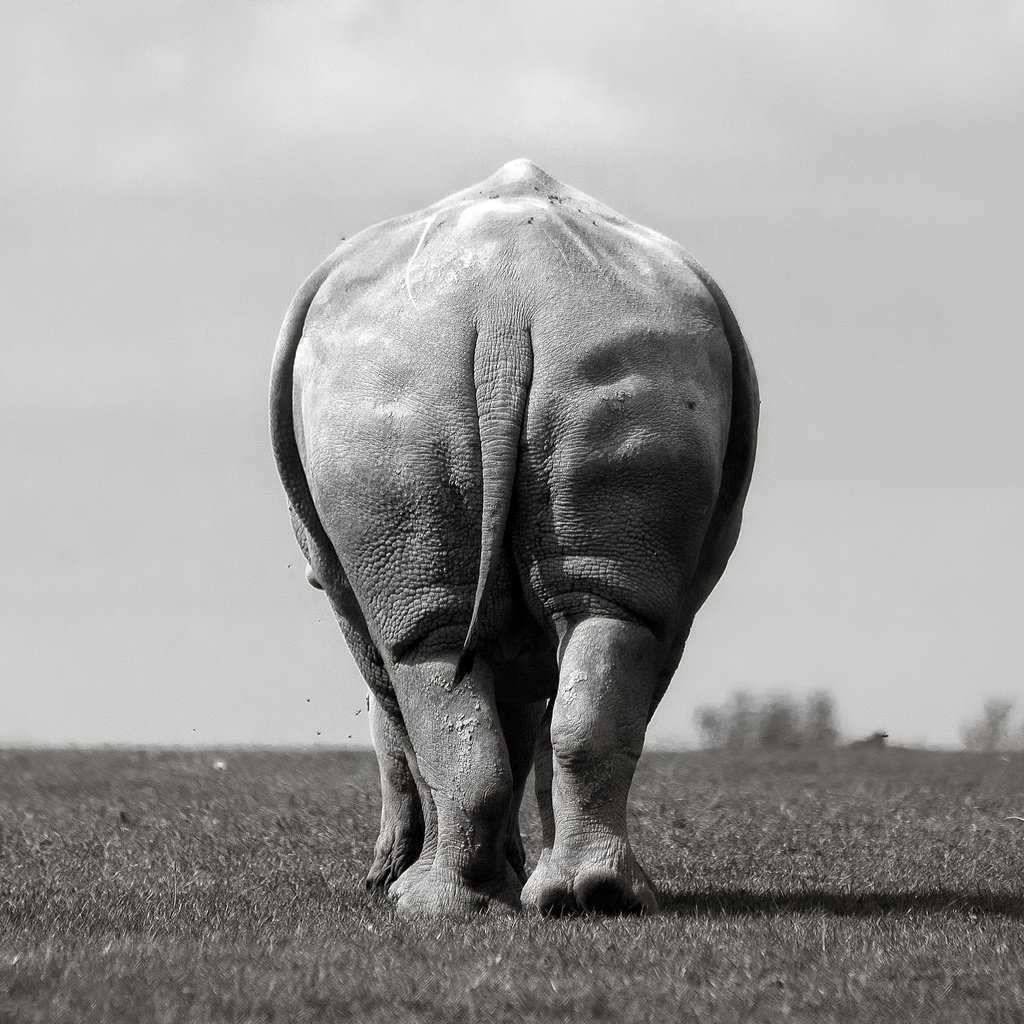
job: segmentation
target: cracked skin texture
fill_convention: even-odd
[[[401,912],[450,914],[531,906],[548,913],[652,911],[658,904],[628,840],[625,805],[647,724],[679,661],[695,614],[719,578],[736,541],[755,450],[758,400],[753,367],[733,315],[716,284],[684,249],[519,159],[480,183],[413,214],[371,227],[342,244],[303,285],[289,310],[277,347],[271,391],[272,439],[296,534],[308,561],[310,580],[324,589],[373,696],[372,728],[381,766],[382,826],[367,884],[391,891]],[[535,752],[545,848],[526,886],[517,811]]]

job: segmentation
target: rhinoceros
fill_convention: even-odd
[[[630,913],[656,910],[654,887],[632,851],[627,829],[627,799],[649,721],[677,667],[695,614],[716,584],[736,543],[754,458],[759,404],[754,368],[733,313],[715,282],[686,250],[521,159],[419,212],[377,224],[344,241],[301,286],[286,315],[274,357],[270,405],[273,448],[310,582],[324,590],[372,696],[371,722],[382,787],[381,827],[367,884],[390,892],[400,912],[457,915],[482,909]],[[527,778],[534,761],[543,849],[528,878],[518,818]]]

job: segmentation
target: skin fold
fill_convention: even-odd
[[[720,576],[736,542],[755,452],[758,400],[753,366],[734,317],[717,286],[687,251],[519,159],[503,166],[493,176],[420,212],[371,227],[342,244],[304,283],[287,314],[275,355],[271,392],[271,439],[310,582],[324,589],[372,695],[371,725],[381,773],[382,821],[367,885],[390,891],[402,913],[453,914],[532,907],[546,913],[653,911],[656,896],[629,843],[625,805],[648,723],[678,664],[694,616]],[[517,819],[527,777],[533,765],[544,838],[540,860],[528,876]]]

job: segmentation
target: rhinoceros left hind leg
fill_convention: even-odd
[[[526,858],[519,823],[519,814],[533,760],[539,727],[544,716],[545,702],[521,704],[498,702],[497,709],[508,752],[513,785],[505,847],[507,863],[521,883],[527,881]],[[418,789],[420,803],[426,818],[422,852],[411,870],[405,871],[397,881],[393,877],[380,884],[386,885],[394,881],[388,894],[399,900],[405,890],[430,871],[436,851],[437,839],[437,823],[432,794],[419,775],[414,754],[406,745],[406,759],[401,766]],[[378,842],[378,849],[385,834],[385,828],[382,820],[381,838]],[[382,792],[384,787],[382,766]]]
[[[480,656],[465,676],[455,682],[460,649],[423,656],[391,667],[391,674],[415,755],[416,766],[432,798],[436,819],[436,843],[391,887],[400,913],[459,915],[490,909],[518,910],[521,884],[506,857],[513,802],[514,785],[509,756],[494,697],[491,670]]]
[[[425,822],[415,774],[409,762],[408,737],[397,708],[389,708],[371,694],[369,698],[370,726],[380,774],[381,794],[381,819],[379,835],[375,845],[373,861],[366,877],[366,886],[372,891],[385,890],[419,857],[424,846]]]

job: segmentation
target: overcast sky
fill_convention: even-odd
[[[1022,328],[1024,236],[1024,7],[1018,2],[740,2],[290,3],[0,2],[0,238],[4,371],[0,376],[2,462],[0,743],[367,743],[362,685],[323,597],[306,586],[267,439],[266,393],[275,334],[295,288],[338,240],[378,220],[422,207],[521,156],[689,247],[713,272],[735,308],[760,374],[762,401],[760,449],[740,544],[723,580],[697,620],[679,672],[649,734],[661,744],[693,739],[693,709],[745,687],[753,693],[834,691],[848,736],[885,728],[896,742],[958,743],[960,724],[995,694],[1024,700],[1024,445]]]

